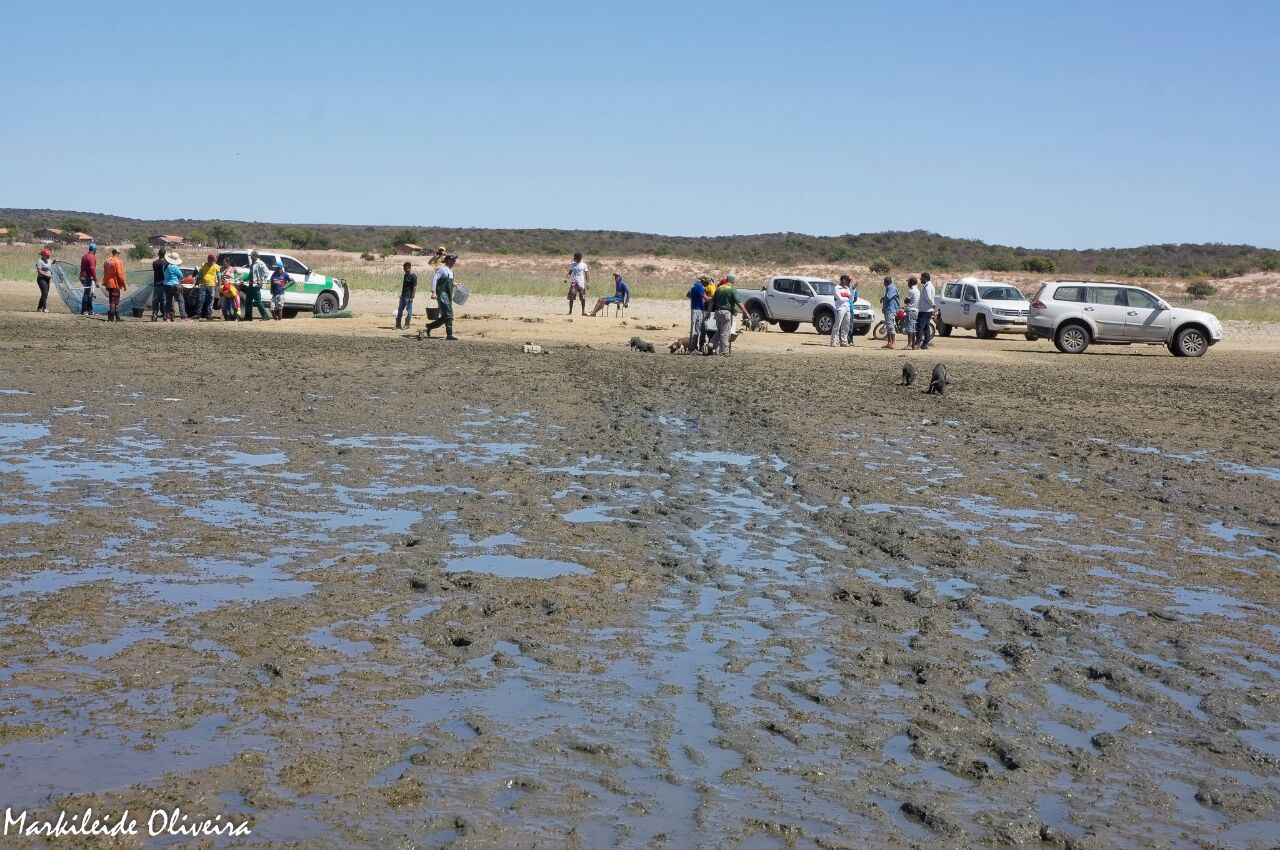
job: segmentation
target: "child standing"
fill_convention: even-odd
[[[396,329],[402,329],[401,319],[404,314],[403,328],[407,329],[411,325],[413,301],[416,292],[417,280],[416,274],[412,272],[412,262],[404,262],[403,267],[403,278],[398,309],[396,315]]]
[[[219,274],[219,293],[221,300],[221,308],[224,321],[235,321],[238,317],[240,308],[238,288],[235,286],[236,268],[228,262],[221,270]]]
[[[277,261],[270,278],[271,319],[276,320],[281,320],[283,316],[283,302],[285,290],[293,284],[285,269],[282,261]]]

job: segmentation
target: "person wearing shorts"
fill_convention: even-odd
[[[285,269],[283,261],[277,261],[270,278],[270,315],[272,320],[279,320],[283,319],[284,297],[286,288],[291,285],[292,281]]]
[[[918,317],[918,300],[919,292],[917,288],[918,282],[917,278],[913,276],[908,278],[908,288],[904,294],[905,302],[905,325],[904,329],[907,336],[906,350],[914,350],[916,346],[916,332]]]
[[[575,252],[573,262],[569,267],[567,281],[568,285],[569,315],[572,315],[575,298],[580,302],[582,316],[587,316],[585,308],[586,292],[589,285],[589,266],[583,262],[583,256],[581,252]]]
[[[897,312],[900,308],[900,299],[898,291],[891,277],[884,277],[885,292],[881,299],[882,314],[886,329],[886,343],[882,348],[891,349],[895,348]]]

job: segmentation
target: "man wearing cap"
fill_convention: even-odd
[[[241,291],[244,310],[243,321],[251,321],[253,317],[253,308],[256,305],[262,319],[270,318],[261,298],[262,287],[267,283],[270,273],[265,263],[260,258],[258,253],[255,249],[251,254],[251,265],[247,279]]]
[[[272,320],[282,320],[285,290],[294,284],[286,271],[284,264],[281,260],[277,260],[270,278],[270,292],[271,308],[270,312]]]
[[[36,282],[40,292],[40,296],[37,307],[37,313],[47,313],[47,301],[53,268],[53,263],[51,259],[51,251],[46,248],[40,251],[36,264]]]
[[[453,333],[453,315],[452,302],[454,283],[454,275],[452,270],[457,260],[457,254],[450,253],[446,255],[442,264],[436,271],[432,281],[431,294],[431,299],[437,301],[440,313],[439,317],[425,326],[425,336],[429,338],[432,330],[442,325],[446,328],[446,339],[451,341],[457,339]]]
[[[403,273],[402,286],[396,316],[396,329],[407,329],[411,326],[413,304],[417,283],[417,276],[412,270],[412,263],[407,261],[403,265]]]
[[[80,316],[88,316],[93,314],[93,288],[97,283],[96,243],[90,243],[87,251],[81,258],[79,277],[83,288]]]
[[[835,347],[838,341],[839,347],[847,347],[849,343],[847,341],[851,320],[852,299],[849,274],[840,275],[839,285],[836,289],[834,300],[835,315],[830,336],[829,346]]]
[[[110,257],[104,262],[103,286],[108,296],[108,305],[107,322],[120,322],[119,307],[121,292],[127,289],[124,267],[119,255],[119,249],[113,247],[110,251]]]
[[[713,299],[717,331],[714,342],[718,354],[727,356],[731,354],[732,329],[735,312],[741,312],[745,320],[749,320],[749,316],[741,303],[736,287],[736,276],[731,274],[716,289]]]
[[[220,269],[214,254],[210,253],[196,275],[198,286],[196,316],[200,321],[206,321],[211,319]]]

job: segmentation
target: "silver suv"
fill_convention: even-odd
[[[1054,281],[1043,283],[1030,305],[1027,329],[1028,338],[1051,338],[1060,352],[1075,354],[1084,352],[1090,344],[1164,344],[1175,356],[1199,357],[1222,338],[1220,321],[1211,313],[1174,307],[1147,290],[1115,282]]]

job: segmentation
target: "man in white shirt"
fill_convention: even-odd
[[[580,301],[582,316],[586,315],[585,309],[586,293],[589,283],[589,267],[583,261],[583,256],[581,252],[575,252],[573,262],[569,267],[567,282],[569,286],[568,292],[569,308],[568,314],[572,316],[572,310],[575,297]]]
[[[929,271],[921,274],[921,283],[918,296],[918,309],[916,335],[919,350],[927,349],[934,336],[932,321],[936,303],[935,298],[935,292]]]

